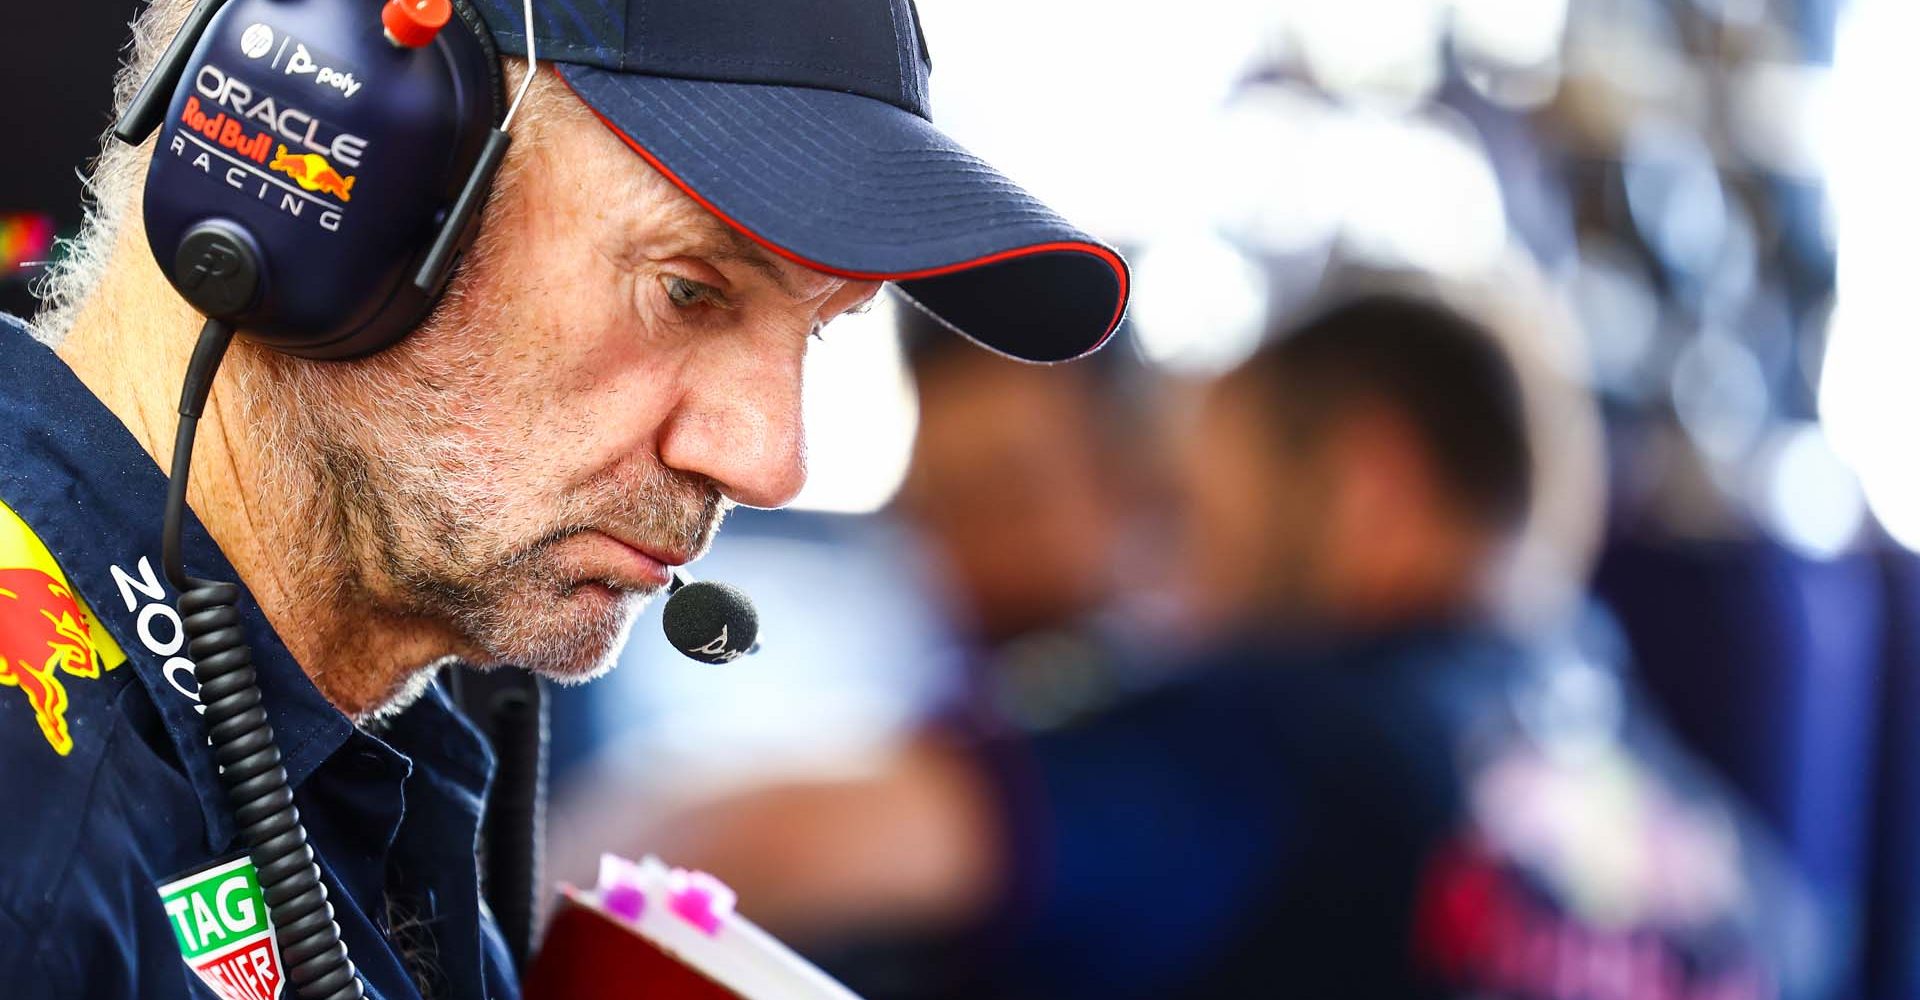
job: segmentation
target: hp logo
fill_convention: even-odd
[[[274,38],[272,29],[262,23],[255,22],[243,32],[240,43],[243,54],[252,59],[259,59],[268,53],[272,47]]]

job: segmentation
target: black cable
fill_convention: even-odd
[[[345,948],[292,795],[241,627],[237,584],[193,578],[186,573],[181,543],[196,428],[221,360],[235,333],[231,324],[210,318],[201,332],[184,380],[162,535],[164,572],[179,594],[177,603],[213,749],[241,841],[249,851],[272,922],[287,980],[300,1000],[360,1000],[365,991]]]

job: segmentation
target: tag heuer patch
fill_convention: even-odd
[[[261,894],[254,865],[244,856],[213,864],[160,885],[158,891],[186,963],[213,992],[225,1000],[273,1000],[282,994],[282,966],[269,915]]]

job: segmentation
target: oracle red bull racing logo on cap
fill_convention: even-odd
[[[40,731],[55,753],[66,757],[75,744],[66,718],[70,700],[66,685],[69,679],[94,679],[124,663],[127,658],[71,586],[44,545],[15,513],[0,503],[0,688],[14,688],[24,698]]]

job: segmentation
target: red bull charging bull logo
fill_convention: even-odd
[[[304,190],[332,195],[344,203],[350,201],[355,177],[339,174],[324,156],[316,153],[290,154],[285,145],[277,146],[277,153],[268,168],[293,178]]]
[[[75,746],[67,723],[68,693],[63,678],[91,679],[118,667],[127,658],[76,594],[42,543],[10,509],[0,504],[0,687],[17,689],[29,705],[42,735],[57,754],[67,756]]]

